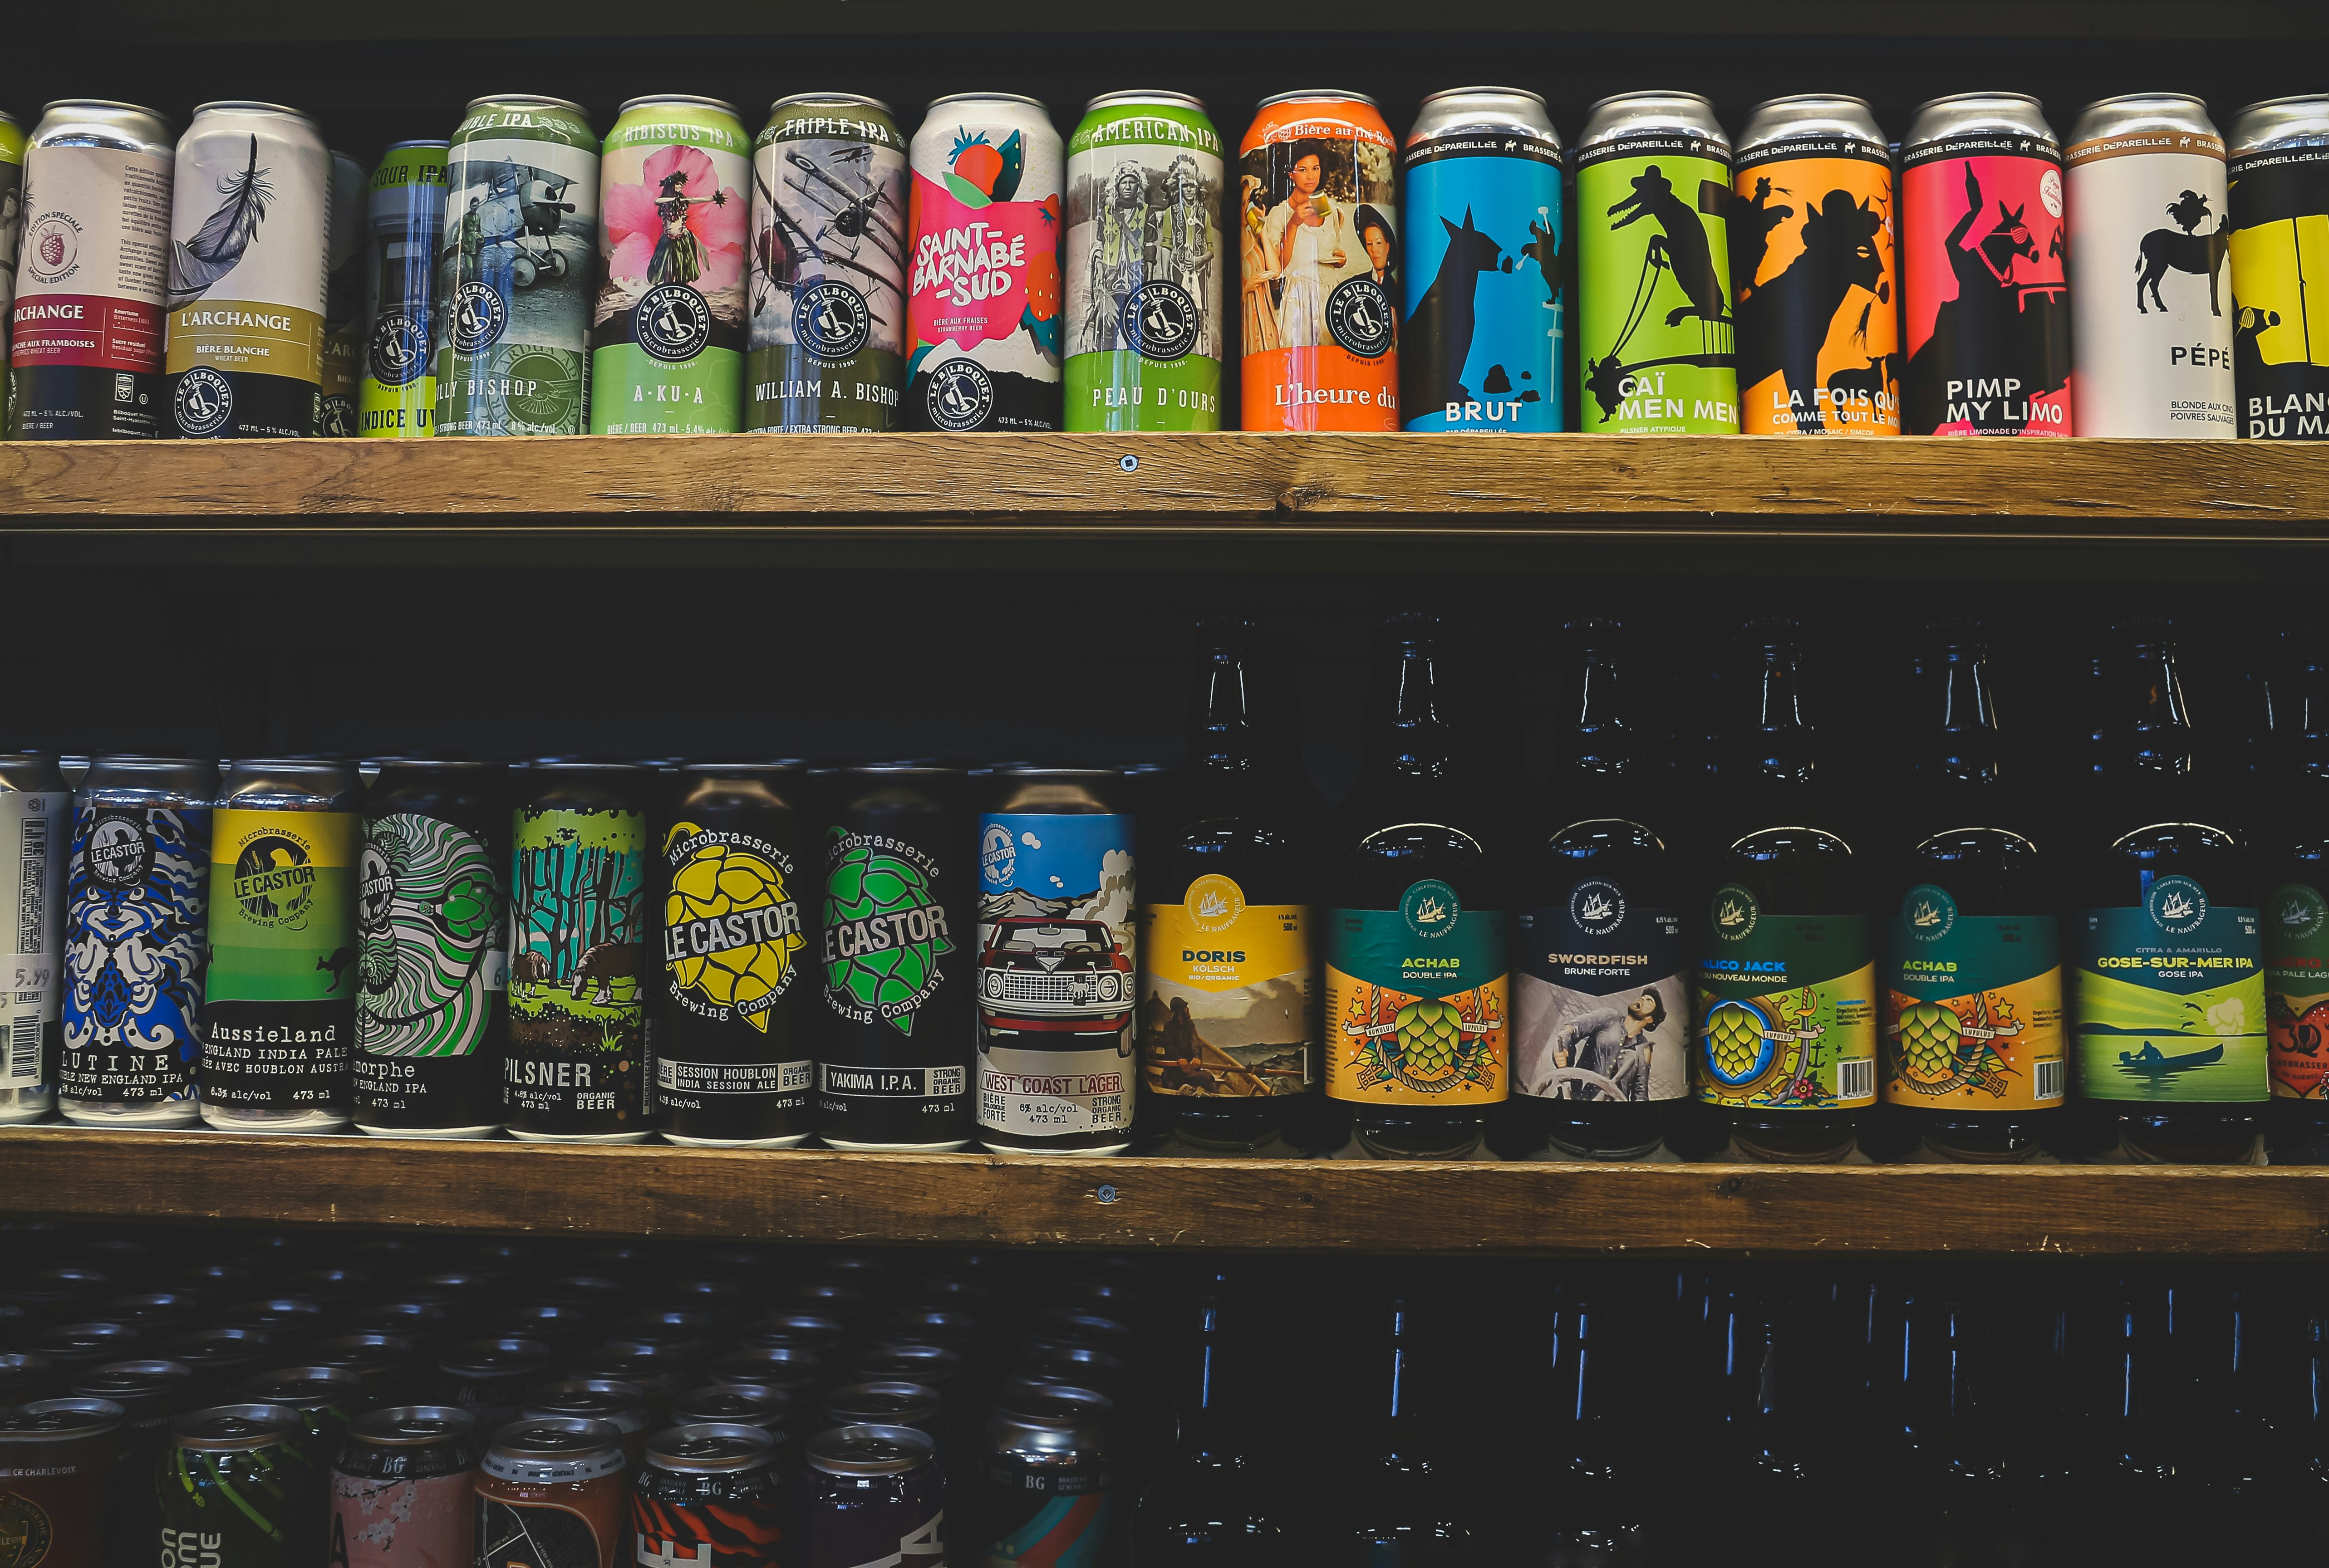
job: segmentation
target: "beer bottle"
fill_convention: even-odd
[[[2317,634],[2285,633],[2279,640],[2269,706],[2272,743],[2258,771],[2260,883],[2271,888],[2262,907],[2271,1092],[2267,1130],[2274,1163],[2329,1163],[2329,662],[2317,650]]]
[[[1900,1347],[1902,1371],[1900,1464],[1872,1477],[1871,1499],[1899,1490],[1930,1500],[1930,1511],[1900,1512],[1895,1505],[1879,1504],[1874,1516],[1895,1522],[1904,1535],[1889,1560],[1926,1568],[1953,1568],[1957,1564],[2038,1562],[2030,1491],[2014,1461],[2014,1449],[1995,1402],[2003,1391],[1994,1375],[1994,1347],[1990,1320],[1973,1298],[1947,1296],[1913,1298],[1905,1305]]]
[[[1342,1521],[1319,1557],[1319,1568],[1470,1568],[1477,1560],[1473,1533],[1459,1513],[1450,1476],[1435,1456],[1416,1410],[1414,1352],[1420,1339],[1411,1302],[1393,1298],[1382,1317],[1387,1329],[1377,1366],[1389,1376],[1381,1390],[1370,1452],[1351,1472]]]
[[[1825,1438],[1804,1407],[1801,1355],[1791,1337],[1789,1321],[1780,1302],[1762,1298],[1746,1322],[1741,1350],[1754,1377],[1755,1392],[1734,1449],[1724,1489],[1727,1495],[1758,1498],[1754,1513],[1725,1513],[1715,1533],[1720,1545],[1714,1560],[1759,1563],[1843,1562],[1842,1532],[1835,1526],[1843,1498],[1837,1496],[1836,1477],[1820,1461]],[[1764,1535],[1768,1520],[1786,1520],[1783,1549]]]
[[[1645,1507],[1648,1496],[1637,1460],[1636,1428],[1612,1376],[1624,1359],[1613,1344],[1620,1319],[1607,1311],[1601,1296],[1563,1292],[1552,1311],[1551,1385],[1545,1410],[1545,1439],[1542,1457],[1530,1472],[1543,1488],[1523,1511],[1524,1520],[1532,1522],[1516,1560],[1570,1568],[1635,1568],[1650,1561]]]
[[[2315,1301],[2306,1312],[2302,1385],[2299,1392],[2291,1467],[2296,1477],[2297,1489],[2291,1500],[2291,1510],[2303,1521],[2294,1541],[2304,1557],[2319,1561],[2329,1549],[2329,1306]]]
[[[1230,1392],[1236,1385],[1225,1363],[1224,1318],[1232,1292],[1227,1278],[1217,1273],[1205,1281],[1193,1303],[1195,1342],[1182,1375],[1176,1444],[1136,1506],[1132,1526],[1131,1560],[1136,1568],[1159,1568],[1164,1564],[1204,1564],[1230,1568],[1265,1568],[1279,1561],[1283,1546],[1281,1524],[1266,1511],[1250,1460],[1240,1442]]]
[[[2195,1530],[2211,1555],[2235,1560],[2263,1560],[2304,1528],[2302,1518],[2291,1506],[2304,1488],[2304,1467],[2294,1456],[2281,1413],[2287,1406],[2267,1369],[2272,1349],[2287,1342],[2272,1310],[2274,1294],[2247,1277],[2223,1284],[2210,1277],[2177,1284],[2173,1338],[2189,1341],[2191,1407],[2180,1425],[2193,1437],[2188,1446],[2198,1491]]]
[[[2093,1511],[2089,1543],[2098,1562],[2167,1563],[2196,1560],[2179,1552],[2177,1537],[2197,1490],[2178,1463],[2177,1413],[2169,1392],[2166,1292],[2142,1282],[2122,1279],[2109,1296],[2105,1335],[2111,1379],[2094,1434],[2088,1504]]]

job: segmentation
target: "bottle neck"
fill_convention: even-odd
[[[1456,775],[1455,728],[1447,709],[1447,694],[1440,685],[1438,648],[1432,639],[1416,638],[1400,641],[1379,663],[1370,694],[1370,716],[1365,734],[1364,766],[1379,778],[1450,782]]]
[[[1188,709],[1186,745],[1191,784],[1199,786],[1256,782],[1268,771],[1274,754],[1285,748],[1285,736],[1270,734],[1243,646],[1231,643],[1217,643],[1199,656]]]
[[[2173,646],[2160,643],[2136,643],[2122,670],[2113,678],[2119,693],[2109,728],[2098,734],[2098,772],[2117,775],[2132,784],[2186,778],[2192,773],[2196,748],[2192,724],[2182,686]]]
[[[1226,1411],[1221,1298],[1209,1295],[1199,1298],[1195,1316],[1196,1340],[1184,1371],[1181,1398],[1181,1445],[1184,1454],[1190,1457],[1218,1457],[1233,1449]]]
[[[1387,1379],[1378,1408],[1381,1456],[1385,1460],[1413,1463],[1421,1460],[1419,1425],[1414,1413],[1415,1395],[1413,1350],[1417,1341],[1411,1309],[1404,1302],[1394,1303],[1389,1312],[1389,1331],[1383,1345]]]
[[[1581,1427],[1608,1425],[1616,1416],[1619,1408],[1609,1389],[1608,1333],[1601,1312],[1588,1300],[1563,1303],[1555,1312],[1551,1362],[1552,1382],[1551,1413],[1556,1420],[1566,1418]]]
[[[1608,648],[1589,645],[1581,650],[1581,664],[1566,714],[1559,765],[1570,783],[1588,785],[1599,781],[1617,782],[1637,771],[1634,756],[1636,742],[1627,710],[1625,688],[1617,654]]]
[[[1759,665],[1752,672],[1748,739],[1755,769],[1764,785],[1784,789],[1802,789],[1815,783],[1817,734],[1812,723],[1796,653],[1791,646],[1764,648]]]
[[[2267,722],[2275,740],[2272,761],[2277,770],[2288,776],[2329,784],[2329,666],[2308,662],[2291,673],[2273,681],[2267,698]]]
[[[1947,645],[1923,670],[1926,728],[1916,747],[1912,768],[1916,782],[1929,791],[1954,794],[1994,785],[1998,773],[2000,745],[1994,696],[1988,681],[1985,651],[1976,646]]]

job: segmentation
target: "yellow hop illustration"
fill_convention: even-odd
[[[774,866],[746,850],[714,844],[702,846],[673,876],[666,907],[666,926],[678,928],[733,915],[774,908],[787,901],[782,878]],[[673,981],[679,990],[698,991],[712,1004],[735,1008],[757,1030],[768,1031],[770,1009],[753,1005],[786,988],[796,953],[806,944],[802,934],[792,930],[780,936],[731,945],[716,945],[705,953],[692,953],[671,962]]]

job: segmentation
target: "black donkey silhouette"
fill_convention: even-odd
[[[1410,416],[1418,416],[1472,399],[1460,379],[1476,335],[1476,281],[1483,271],[1512,269],[1497,239],[1476,227],[1473,211],[1467,206],[1461,227],[1440,217],[1449,242],[1433,282],[1419,301],[1410,325],[1410,343],[1437,342],[1438,352],[1403,354],[1401,399]],[[1416,330],[1421,323],[1435,324],[1436,331]]]
[[[1608,208],[1607,215],[1617,220],[1609,226],[1613,233],[1647,216],[1655,220],[1662,232],[1649,241],[1648,254],[1653,264],[1668,266],[1689,302],[1668,312],[1664,322],[1669,328],[1693,315],[1713,323],[1730,320],[1722,281],[1716,269],[1707,235],[1696,211],[1675,194],[1674,184],[1655,164],[1631,181],[1635,194]]]

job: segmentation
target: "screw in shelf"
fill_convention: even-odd
[[[1105,1205],[1114,1203],[1117,1197],[1117,1189],[1113,1184],[1102,1184],[1096,1189],[1096,1196],[1098,1202]]]
[[[1121,471],[1127,474],[1136,473],[1138,467],[1138,459],[1136,455],[1127,454],[1121,456],[1118,461],[1118,465]]]

